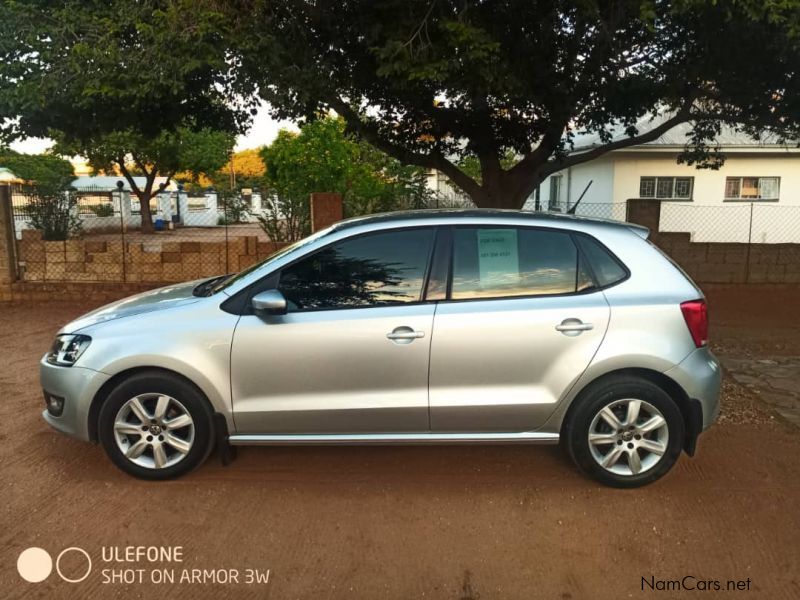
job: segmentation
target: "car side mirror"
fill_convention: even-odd
[[[283,294],[278,289],[271,289],[259,293],[252,297],[251,301],[251,305],[254,311],[268,314],[277,315],[285,314],[287,311],[287,301]]]

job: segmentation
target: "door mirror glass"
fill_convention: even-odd
[[[283,294],[278,289],[272,289],[261,292],[252,297],[251,304],[255,311],[274,315],[279,314],[285,314],[287,311],[287,301]]]

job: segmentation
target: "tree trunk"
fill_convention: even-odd
[[[153,233],[154,229],[151,211],[150,208],[150,199],[152,198],[152,194],[145,191],[138,194],[140,202],[141,232],[146,234]]]
[[[482,183],[477,190],[464,190],[470,197],[478,208],[497,209],[522,209],[526,202],[543,178],[537,169],[531,172],[513,173],[506,171],[488,174],[482,174]]]
[[[140,205],[141,227],[141,232],[148,234],[154,232],[152,216],[150,209],[150,201],[153,196],[153,187],[158,169],[154,166],[149,174],[143,167],[146,177],[146,184],[143,191],[139,188],[131,173],[127,169],[124,156],[120,156],[116,160],[118,166],[121,172],[129,184],[132,193],[139,199]]]

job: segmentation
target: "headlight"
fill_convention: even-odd
[[[83,335],[73,335],[58,335],[46,357],[47,362],[61,366],[72,366],[88,347],[91,341],[90,337]]]

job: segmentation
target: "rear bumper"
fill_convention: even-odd
[[[43,359],[40,363],[40,382],[42,387],[47,393],[64,399],[64,408],[61,415],[55,416],[46,410],[42,413],[43,419],[53,428],[71,437],[86,441],[90,440],[88,421],[89,410],[93,399],[100,388],[110,377],[106,374],[90,369],[77,366],[67,367],[62,367],[50,364]]]
[[[686,393],[692,404],[699,406],[698,424],[699,432],[705,430],[716,421],[720,411],[721,368],[719,362],[710,350],[705,347],[694,351],[679,364],[666,372],[665,374],[679,384]]]

